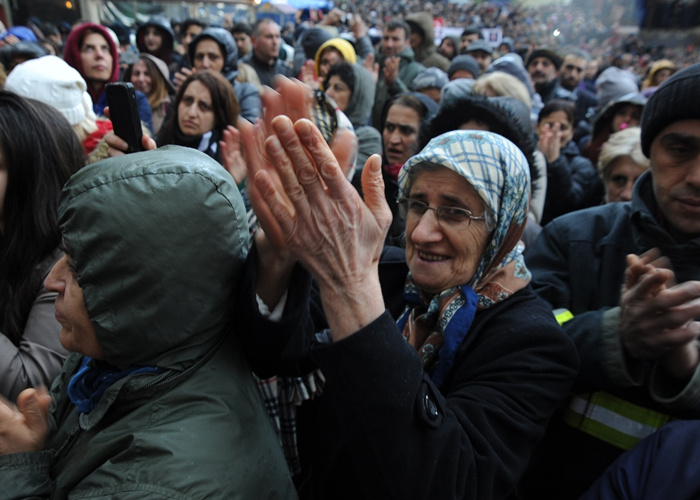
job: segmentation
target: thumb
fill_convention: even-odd
[[[44,435],[48,429],[48,412],[51,399],[45,390],[28,389],[19,394],[17,401],[17,405],[18,409],[22,415],[27,426],[34,432],[40,435]]]
[[[384,183],[381,170],[382,164],[381,157],[377,154],[373,154],[367,161],[362,172],[362,176],[361,180],[364,199],[365,203],[373,214],[379,225],[385,234],[389,227],[393,217],[387,202],[384,190]]]

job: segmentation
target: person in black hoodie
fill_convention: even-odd
[[[165,17],[157,15],[152,17],[143,25],[138,29],[136,37],[138,51],[150,54],[162,60],[167,64],[171,75],[175,74],[185,63],[183,57],[174,50],[174,33],[168,21]]]

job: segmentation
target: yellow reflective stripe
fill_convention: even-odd
[[[568,424],[601,440],[625,450],[631,449],[642,439],[653,433],[660,427],[674,419],[668,415],[636,405],[605,392],[601,391],[593,394],[585,394],[572,397],[567,408],[564,413],[564,419]]]
[[[563,308],[559,308],[552,311],[554,315],[556,320],[560,326],[566,322],[574,318],[574,315],[568,310]]]

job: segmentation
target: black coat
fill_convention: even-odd
[[[260,352],[250,363],[261,377],[280,373],[281,368],[307,370],[319,367],[327,380],[322,397],[301,405],[298,414],[299,449],[303,468],[299,491],[302,498],[326,499],[361,498],[404,499],[505,498],[515,486],[557,403],[566,395],[579,364],[572,343],[563,335],[546,303],[537,297],[529,286],[491,308],[478,312],[443,387],[437,388],[423,369],[418,352],[403,339],[394,322],[403,309],[403,288],[407,270],[402,250],[386,249],[380,264],[380,278],[387,311],[366,327],[348,338],[333,344],[319,344],[312,333],[326,327],[306,272],[296,269],[282,321],[270,322],[255,312],[254,275],[249,276],[242,299],[247,318],[241,318],[241,325],[248,333],[246,341]]]

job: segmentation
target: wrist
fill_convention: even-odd
[[[693,341],[681,347],[669,351],[660,357],[658,361],[661,367],[673,377],[678,380],[687,380],[695,371],[700,361],[700,354],[697,343]]]
[[[334,341],[338,341],[351,335],[368,325],[379,317],[384,312],[385,308],[380,285],[376,274],[373,278],[357,281],[355,285],[346,283],[342,286],[321,285],[319,289],[324,309]]]

